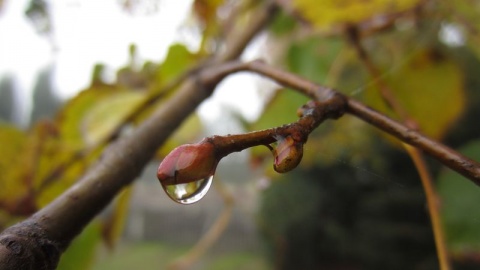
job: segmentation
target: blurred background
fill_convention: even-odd
[[[435,245],[421,182],[412,161],[396,140],[349,116],[322,124],[309,138],[300,167],[286,174],[277,174],[272,167],[272,155],[266,147],[258,147],[230,155],[220,163],[210,192],[199,202],[188,206],[173,202],[163,191],[155,176],[158,162],[176,146],[197,141],[206,136],[232,134],[273,127],[296,121],[296,109],[309,100],[305,97],[252,74],[237,74],[228,77],[166,143],[132,186],[123,192],[76,240],[62,258],[58,269],[164,269],[180,258],[190,263],[189,269],[438,269]],[[225,36],[236,34],[247,26],[265,1],[198,0],[192,1],[154,0],[117,0],[103,1],[81,0],[0,0],[0,169],[0,228],[5,228],[33,213],[57,196],[77,180],[110,141],[106,139],[121,125],[121,134],[126,134],[171,96],[175,89],[167,91],[165,86],[214,53],[225,49]],[[396,99],[424,133],[463,152],[474,160],[480,160],[480,92],[479,61],[480,1],[432,1],[409,0],[387,1],[322,1],[290,0],[277,2],[279,9],[268,27],[252,41],[242,56],[243,61],[261,58],[272,64],[343,92],[401,121],[400,117],[384,103],[379,90],[381,84],[386,84]],[[480,265],[480,214],[476,207],[480,201],[480,188],[427,157],[429,169],[435,180],[448,247],[454,269],[478,269]],[[353,29],[379,74],[373,74],[356,53],[347,29]],[[124,118],[147,101],[153,103],[125,125]],[[200,240],[206,238],[209,244],[198,247],[196,260],[185,257]]]

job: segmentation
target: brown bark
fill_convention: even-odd
[[[239,57],[243,50],[253,37],[258,33],[274,14],[275,4],[267,3],[264,7],[259,9],[257,14],[247,28],[239,32],[233,32],[225,40],[227,46],[224,52],[213,57],[213,61],[185,80],[174,96],[127,137],[121,138],[109,146],[104,152],[99,162],[90,169],[83,178],[48,205],[26,220],[6,229],[0,236],[0,269],[55,269],[62,252],[67,248],[69,244],[83,229],[122,189],[133,181],[153,156],[155,152],[175,129],[190,115],[201,102],[208,97],[221,79],[232,72],[230,66],[224,64]]]

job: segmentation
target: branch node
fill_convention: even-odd
[[[11,227],[5,230],[0,237],[0,263],[1,269],[41,269],[46,270],[55,269],[58,263],[62,249],[59,244],[49,239],[48,236],[42,228],[37,224],[28,220]]]

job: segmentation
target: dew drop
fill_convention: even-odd
[[[213,179],[213,175],[196,181],[180,184],[166,185],[162,184],[163,188],[169,197],[176,202],[182,204],[190,204],[194,203],[198,201],[204,197],[208,191],[211,185]]]

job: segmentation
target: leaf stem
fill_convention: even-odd
[[[435,243],[437,250],[437,254],[441,270],[447,270],[451,269],[445,238],[444,231],[440,215],[439,196],[435,190],[432,177],[427,168],[427,166],[420,150],[409,145],[403,144],[406,150],[409,154],[419,174],[427,200],[427,204],[430,216]]]

